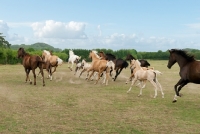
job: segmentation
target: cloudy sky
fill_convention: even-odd
[[[0,31],[12,45],[17,44],[25,44],[29,45],[38,42],[44,42],[57,48],[66,49],[88,49],[103,48],[116,50],[123,49],[135,49],[138,51],[156,51],[160,50],[165,51],[172,48],[189,48],[200,49],[200,0],[0,0],[1,5],[0,8],[1,11],[0,16]]]

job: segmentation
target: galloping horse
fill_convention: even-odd
[[[180,68],[180,70],[179,74],[181,78],[180,79],[174,87],[175,91],[175,95],[173,101],[174,102],[178,101],[177,100],[177,96],[181,97],[181,94],[179,93],[182,88],[189,83],[191,83],[200,84],[200,61],[195,60],[194,56],[189,54],[186,52],[182,50],[174,49],[173,49],[169,50],[169,52],[170,54],[168,64],[167,66],[169,69],[177,62]]]
[[[78,63],[78,62],[81,58],[81,56],[79,56],[75,55],[73,51],[71,50],[69,50],[69,56],[68,63],[68,67],[72,72],[72,70],[74,63]],[[70,63],[72,64],[70,68],[69,66],[69,62]]]
[[[105,54],[105,53],[101,51],[100,53],[99,51],[99,54],[101,58],[102,59],[109,60],[107,61],[112,60],[115,65],[114,71],[115,69],[116,71],[116,73],[114,79],[113,77],[114,82],[116,80],[118,75],[120,74],[123,69],[124,68],[128,67],[128,63],[124,60],[120,58],[116,59],[117,58],[113,55],[109,53],[107,54]]]
[[[91,68],[91,64],[85,61],[87,60],[83,59],[81,63],[82,68],[83,68],[79,76],[79,79],[81,77],[82,73],[83,73],[89,69]],[[99,72],[94,72],[93,78],[90,80],[94,80],[93,79],[97,74]],[[86,79],[88,79],[87,75],[86,74]]]
[[[97,54],[97,52],[93,50],[94,51],[90,51],[89,56],[89,58],[93,58],[92,59],[91,67],[87,70],[87,72],[89,76],[89,72],[92,71],[92,72],[89,77],[88,80],[89,81],[91,77],[94,73],[95,71],[98,72],[98,77],[95,84],[97,84],[100,78],[101,75],[105,70],[106,72],[105,82],[107,86],[108,85],[108,81],[110,68],[108,67],[107,66],[107,60],[100,60],[100,58]]]
[[[42,63],[44,63],[41,57],[40,56],[32,55],[29,54],[25,52],[24,48],[19,48],[18,51],[18,58],[22,58],[23,59],[22,63],[24,67],[26,74],[26,81],[25,79],[26,83],[28,79],[29,80],[31,85],[32,83],[32,82],[30,78],[29,77],[30,70],[32,70],[34,77],[34,85],[36,85],[36,77],[35,70],[38,66],[39,68],[43,78],[43,86],[45,86],[44,77],[43,69],[42,67]]]
[[[47,70],[48,74],[48,79],[49,77],[51,81],[52,79],[52,74],[55,72],[58,65],[62,65],[63,61],[63,60],[58,57],[59,56],[54,55],[50,52],[46,50],[43,50],[42,56],[42,60],[43,59],[45,63],[43,64],[43,68],[45,68]],[[54,71],[52,73],[51,68],[54,67]]]
[[[134,80],[133,78],[131,86],[127,92],[127,93],[130,92],[130,91],[137,80],[141,81],[139,82],[146,80],[147,80],[153,85],[155,89],[155,93],[154,98],[158,97],[157,96],[157,88],[160,88],[162,96],[162,98],[164,98],[164,94],[162,90],[162,88],[160,84],[157,79],[157,74],[161,73],[158,71],[153,70],[149,69],[151,70],[146,70],[142,69],[142,68],[139,61],[137,60],[132,60],[131,63],[131,67],[134,71]],[[137,96],[141,96],[142,94],[142,87],[140,84],[140,94]]]
[[[143,59],[140,59],[139,62],[141,63],[141,67],[146,67],[150,66],[150,62],[149,64],[148,61]],[[129,60],[131,65],[131,60],[134,60],[132,59],[136,60],[137,59],[130,54],[128,54],[125,60]]]

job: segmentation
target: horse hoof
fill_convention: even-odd
[[[184,94],[179,94],[179,97],[182,97],[183,95]]]
[[[32,82],[29,83],[32,84]]]
[[[173,100],[172,103],[178,102],[177,101],[177,100]]]
[[[45,84],[42,85],[45,86]]]

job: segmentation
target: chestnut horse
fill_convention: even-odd
[[[100,78],[100,77],[105,70],[106,72],[105,81],[106,85],[108,85],[109,73],[110,69],[111,68],[107,67],[107,60],[100,60],[100,58],[97,53],[97,52],[93,50],[94,51],[90,51],[89,56],[89,58],[93,58],[92,59],[91,67],[87,70],[87,76],[88,76],[90,71],[92,71],[92,72],[89,77],[88,80],[89,81],[91,77],[94,73],[95,71],[98,72],[98,77],[95,83],[96,84],[97,84]]]
[[[175,96],[174,97],[173,102],[176,102],[177,100],[177,96],[181,97],[181,94],[179,93],[182,88],[189,83],[191,83],[200,84],[200,61],[195,60],[194,56],[189,54],[185,51],[176,49],[173,49],[169,50],[169,52],[170,54],[168,64],[167,66],[169,69],[177,62],[180,68],[180,70],[179,74],[181,78],[180,79],[174,87],[175,92]]]
[[[30,78],[29,77],[30,70],[32,70],[34,77],[34,85],[36,85],[36,77],[35,70],[38,66],[39,68],[43,78],[43,86],[45,86],[44,77],[43,69],[42,67],[42,63],[44,63],[41,57],[36,55],[30,55],[30,54],[25,52],[24,48],[19,48],[18,51],[18,58],[22,58],[22,63],[24,67],[26,74],[26,81],[25,79],[26,83],[28,79],[29,80],[31,85],[32,83],[32,82]]]

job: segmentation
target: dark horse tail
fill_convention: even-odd
[[[128,66],[128,62],[126,61],[123,62],[123,67],[126,69]]]
[[[44,63],[46,62],[44,61],[43,61],[42,57],[38,56],[37,56],[36,60],[38,61],[37,64],[38,67]]]

